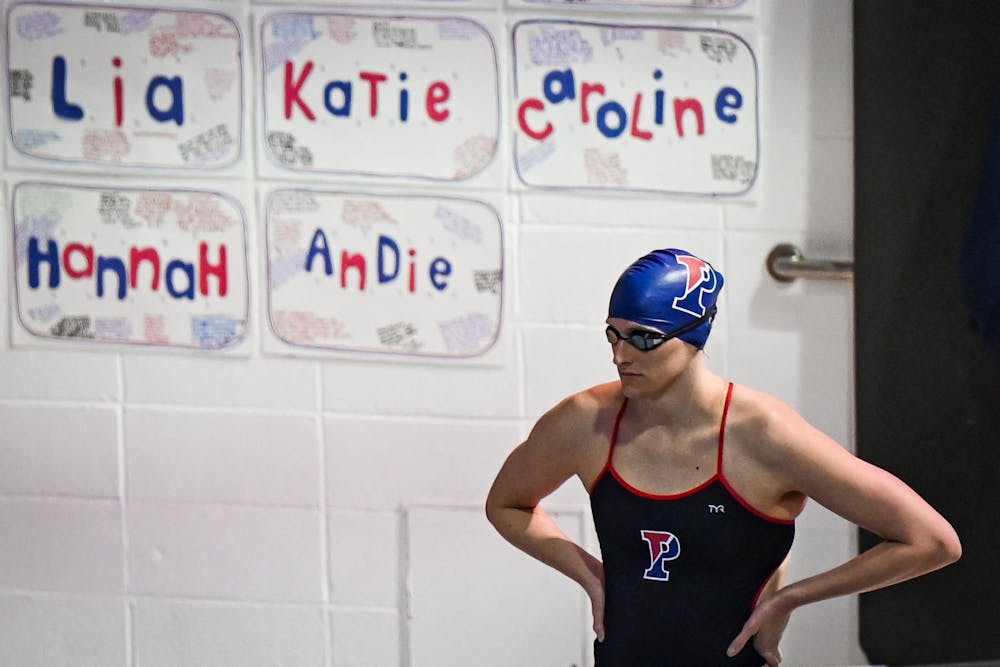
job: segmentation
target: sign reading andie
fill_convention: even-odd
[[[493,346],[499,331],[502,308],[502,242],[498,215],[488,205],[471,200],[426,196],[390,196],[298,190],[278,190],[267,201],[268,320],[275,337],[297,348],[381,353],[426,357],[471,357],[481,355]]]
[[[744,193],[751,188],[757,172],[757,72],[754,57],[746,43],[736,35],[723,31],[537,20],[519,22],[513,29],[515,56],[515,166],[520,179],[528,186],[555,188],[585,188],[717,195]]]
[[[237,342],[246,333],[248,313],[248,287],[244,217],[238,203],[225,196],[209,192],[86,187],[24,182],[13,189],[14,255],[17,317],[26,331],[39,338],[91,344],[96,342],[205,349],[225,348]]]
[[[291,170],[382,176],[410,176],[446,181],[461,181],[478,173],[493,159],[497,145],[499,116],[497,59],[492,39],[480,24],[461,18],[376,17],[345,14],[284,13],[265,16],[260,28],[262,62],[266,151],[274,161]]]
[[[39,158],[71,162],[171,168],[219,168],[237,160],[241,149],[243,109],[241,39],[235,22],[224,15],[96,4],[80,5],[31,2],[12,5],[7,22],[11,133],[15,148],[23,154]]]

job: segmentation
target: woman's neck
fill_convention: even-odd
[[[728,385],[727,381],[709,369],[700,353],[691,362],[671,383],[655,393],[630,398],[629,411],[633,417],[648,425],[657,424],[673,426],[685,423],[692,424],[715,418],[721,408]]]

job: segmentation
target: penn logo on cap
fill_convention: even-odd
[[[701,349],[706,343],[716,311],[716,303],[724,282],[723,276],[711,264],[687,251],[676,249],[663,249],[652,251],[629,266],[617,281],[609,302],[609,317],[622,318],[667,334],[684,329],[677,337]]]

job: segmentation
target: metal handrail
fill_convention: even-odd
[[[767,257],[766,264],[768,271],[773,278],[780,282],[791,282],[798,278],[813,278],[833,280],[854,280],[854,264],[850,261],[826,260],[813,260],[804,258],[799,248],[792,244],[779,244],[772,249]]]

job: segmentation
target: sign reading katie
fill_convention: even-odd
[[[72,5],[29,2],[12,6],[8,21],[10,125],[14,148],[26,155],[50,160],[135,167],[187,168],[221,168],[236,161],[241,150],[243,106],[241,40],[236,24],[227,16],[206,12],[188,12],[97,4]]]
[[[378,17],[345,14],[283,13],[266,16],[260,26],[266,145],[267,156],[283,167],[294,171],[382,176],[408,176],[444,181],[463,181],[482,171],[494,158],[498,137],[499,109],[497,59],[492,38],[481,25],[465,18]]]
[[[547,188],[577,188],[717,195],[742,194],[751,188],[757,173],[758,138],[757,121],[757,71],[754,56],[747,44],[733,33],[711,30],[534,20],[517,23],[513,30],[515,57],[515,168],[525,185]]]
[[[426,357],[458,358],[479,356],[491,348],[498,336],[502,307],[502,241],[498,214],[486,204],[472,200],[427,196],[383,196],[303,190],[278,190],[267,201],[268,319],[274,335],[292,347]]]
[[[237,203],[223,195],[199,191],[103,188],[22,182],[13,191],[17,317],[26,331],[36,337],[83,344],[108,343],[206,349],[221,349],[235,344],[247,332],[248,286],[244,216]]]

